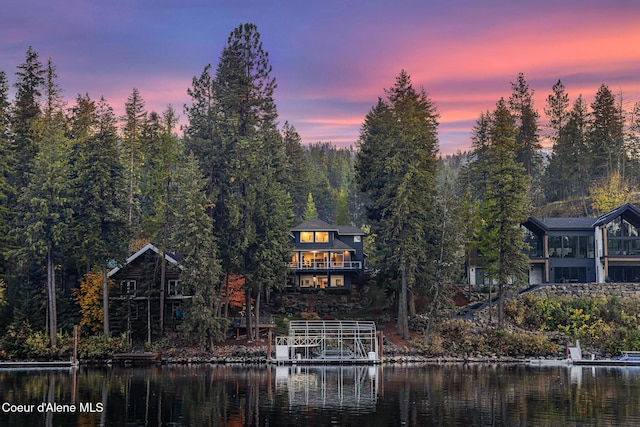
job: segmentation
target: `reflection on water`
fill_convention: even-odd
[[[322,365],[324,366],[308,366],[276,366],[275,385],[277,393],[287,393],[289,400],[289,405],[292,411],[297,407],[312,407],[321,408],[325,407],[354,408],[359,411],[375,412],[379,385],[378,373],[381,367]]]
[[[411,367],[377,366],[159,366],[147,368],[117,368],[35,371],[0,370],[0,426],[160,426],[381,426],[500,426],[549,425],[553,426],[592,425],[640,425],[640,368],[546,367],[462,364],[458,365]]]

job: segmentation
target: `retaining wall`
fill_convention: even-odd
[[[626,297],[633,296],[640,296],[640,283],[608,283],[602,284],[588,283],[586,284],[556,284],[542,285],[531,292],[537,294],[542,294],[548,296],[595,297],[608,296]]]

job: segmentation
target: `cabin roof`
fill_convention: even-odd
[[[108,272],[108,277],[111,277],[127,265],[131,264],[134,261],[145,253],[150,250],[156,253],[156,254],[160,254],[160,250],[156,246],[151,243],[149,243],[127,258],[124,265],[118,266],[114,268]],[[165,252],[165,258],[170,264],[175,266],[179,268],[180,270],[184,270],[184,266],[178,261],[176,256]]]

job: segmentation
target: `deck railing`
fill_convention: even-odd
[[[361,261],[334,261],[328,262],[319,260],[317,261],[309,261],[289,262],[288,265],[290,268],[298,270],[306,270],[341,269],[348,269],[350,270],[361,269],[362,263]]]

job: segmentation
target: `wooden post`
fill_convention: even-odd
[[[272,331],[270,327],[268,330],[268,334],[267,353],[267,357],[266,355],[267,362],[270,362],[271,360],[271,355],[272,335]]]
[[[73,365],[75,368],[78,364],[77,356],[78,344],[78,325],[74,325],[73,330]]]
[[[382,364],[383,361],[383,331],[379,331],[379,359]]]

